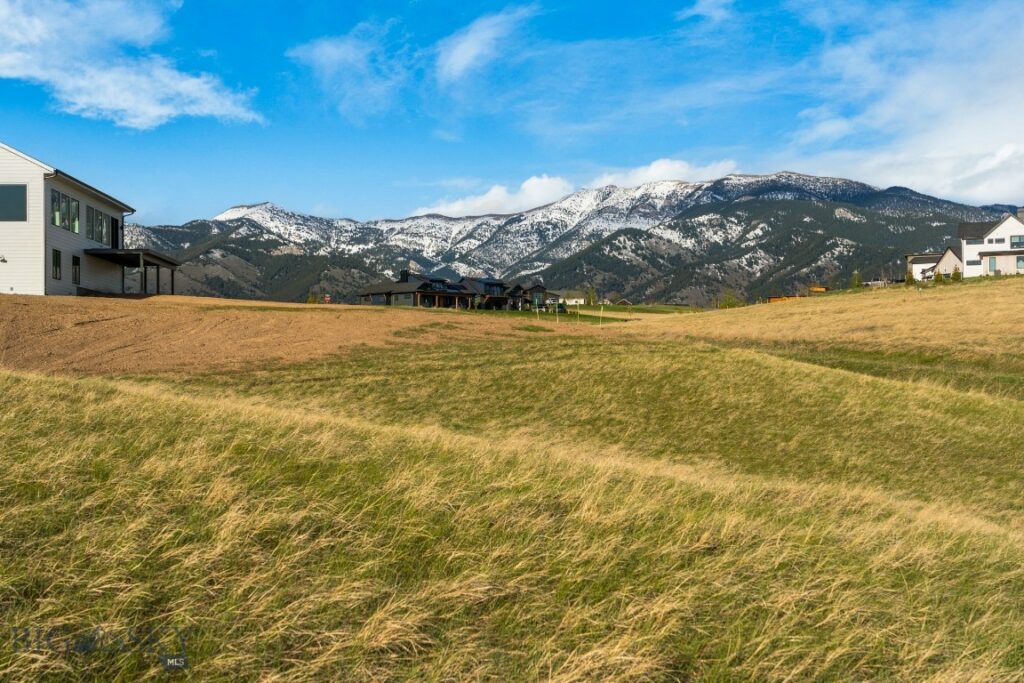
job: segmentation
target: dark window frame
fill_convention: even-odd
[[[72,283],[75,285],[81,285],[81,257],[73,254],[72,259]]]
[[[51,265],[52,269],[51,273],[52,279],[60,281],[62,278],[62,255],[61,251],[53,248],[51,258]]]

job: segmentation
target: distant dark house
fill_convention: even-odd
[[[463,277],[456,284],[443,278],[429,276],[402,270],[397,282],[386,281],[367,286],[358,295],[359,303],[366,305],[382,305],[439,308],[473,308],[497,310],[533,310],[551,303],[557,303],[557,296],[547,291],[546,287],[538,282],[510,286],[498,279],[490,277]]]
[[[402,270],[396,282],[386,281],[367,286],[359,294],[358,299],[360,304],[440,308],[480,308],[503,309],[508,307],[507,287],[502,281],[492,278],[463,278],[456,284],[444,278],[429,276]]]
[[[500,280],[488,277],[482,278],[476,278],[462,277],[458,284],[474,295],[474,303],[477,308],[501,310],[509,308],[508,286]]]

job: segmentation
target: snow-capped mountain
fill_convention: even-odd
[[[809,270],[805,277],[828,276],[847,267],[863,245],[922,248],[941,241],[959,221],[991,218],[992,211],[935,199],[903,188],[880,189],[854,181],[784,172],[764,176],[734,175],[707,182],[662,181],[631,188],[606,187],[581,190],[551,204],[517,214],[458,218],[430,215],[394,220],[362,221],[322,218],[292,212],[268,203],[233,207],[209,220],[194,221],[182,226],[130,227],[125,241],[173,252],[189,261],[183,269],[188,290],[253,297],[302,298],[312,288],[350,298],[365,281],[391,276],[412,261],[425,270],[453,276],[491,274],[510,280],[536,276],[552,277],[561,286],[596,284],[597,263],[588,274],[582,258],[624,259],[623,263],[643,261],[631,248],[673,254],[677,267],[707,273],[705,288],[685,288],[691,301],[705,300],[716,287],[733,286],[742,290],[775,267],[762,254],[783,235],[821,234],[834,241],[820,244],[823,267]],[[753,214],[742,209],[753,205],[787,209],[786,213],[753,225]],[[708,261],[724,250],[743,252],[730,263],[709,269]],[[647,286],[644,295],[677,300],[683,295]],[[615,280],[615,292],[638,292],[620,278]],[[848,223],[862,228],[856,239],[843,235]],[[785,245],[776,245],[778,254],[785,256]],[[792,272],[789,279],[799,279],[800,271]],[[569,265],[583,265],[578,273]]]

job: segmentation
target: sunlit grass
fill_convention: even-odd
[[[386,332],[384,343],[302,363],[263,363],[242,369],[81,378],[0,372],[0,432],[5,470],[0,480],[0,595],[6,625],[122,628],[169,623],[196,629],[187,651],[197,680],[973,680],[1020,680],[1024,664],[1024,439],[1020,357],[1015,355],[1016,282],[941,291],[919,308],[908,292],[877,294],[638,321],[567,335],[548,318],[520,321],[515,336],[469,334],[489,316],[430,316]],[[0,648],[0,678],[134,681],[161,672],[154,657],[128,653],[19,653],[5,643]],[[958,316],[976,325],[957,334],[914,336],[922,316]],[[977,311],[965,291],[989,294]]]

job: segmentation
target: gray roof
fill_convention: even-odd
[[[961,240],[982,238],[990,232],[1002,222],[1002,220],[997,221],[983,222],[967,222],[958,224],[957,237]]]

